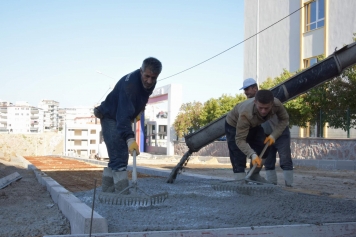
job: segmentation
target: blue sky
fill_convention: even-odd
[[[62,107],[92,106],[101,100],[106,91],[124,75],[139,68],[144,58],[151,56],[158,58],[163,63],[163,70],[158,80],[157,88],[172,83],[181,84],[183,88],[183,103],[197,101],[204,102],[211,98],[219,98],[223,93],[232,95],[239,94],[243,79],[243,44],[239,45],[219,56],[190,70],[168,79],[162,79],[191,67],[235,45],[244,39],[243,0],[166,1],[162,0],[146,1],[93,1],[89,0],[83,1],[32,1],[0,1],[0,53],[0,77],[1,89],[0,100],[13,102],[26,101],[35,107],[41,99],[57,100]]]

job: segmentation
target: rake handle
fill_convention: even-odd
[[[133,166],[132,177],[132,181],[135,185],[137,182],[137,177],[136,162],[136,150],[133,150]],[[134,120],[134,137],[136,141],[136,117]]]
[[[257,166],[257,164],[254,164],[253,166],[248,173],[245,178],[245,179],[249,179],[253,173]],[[260,152],[260,157],[262,160],[262,165],[263,167],[264,159],[262,159],[263,156],[268,146],[268,144],[267,142],[263,149],[261,153]]]

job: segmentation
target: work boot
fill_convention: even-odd
[[[233,175],[235,181],[239,184],[244,184],[246,183],[245,179],[246,175],[245,172],[241,172],[243,173],[234,173],[234,177]]]
[[[277,185],[277,175],[276,170],[266,170],[266,178],[268,182],[272,184]]]
[[[123,192],[121,192],[129,186],[129,184],[128,175],[126,170],[124,171],[112,171],[114,183],[115,193],[128,194],[130,193],[128,189]]]
[[[112,169],[109,167],[105,167],[103,171],[102,180],[102,192],[114,192],[114,182],[112,173]]]
[[[250,176],[250,180],[255,181],[262,183],[269,183],[267,180],[258,173],[254,173]]]
[[[269,183],[265,178],[260,175],[260,171],[262,170],[262,167],[256,167],[251,176],[250,175],[250,180],[251,180],[263,183]],[[251,170],[253,166],[251,162],[250,164]],[[249,172],[251,172],[250,170]]]
[[[288,187],[293,187],[293,170],[283,170],[283,173],[285,181],[285,186]]]

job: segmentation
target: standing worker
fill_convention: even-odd
[[[291,156],[290,141],[290,132],[288,124],[278,139],[276,139],[275,143],[271,146],[264,164],[266,172],[267,181],[276,185],[277,183],[277,174],[275,169],[276,157],[276,153],[278,152],[280,160],[280,166],[283,171],[285,182],[286,187],[292,187],[293,183],[293,164]],[[258,90],[258,86],[256,82],[253,78],[249,78],[244,80],[242,88],[247,98],[254,98]],[[279,122],[277,117],[275,114],[271,119],[261,125],[263,128],[267,137],[275,130],[276,126]]]
[[[112,91],[108,94],[106,98],[99,106],[94,109],[94,115],[100,119],[104,141],[106,145],[109,157],[108,167],[104,168],[102,182],[102,192],[117,192],[117,194],[129,186],[127,171],[129,152],[132,156],[134,149],[137,155],[140,155],[139,147],[135,139],[134,133],[132,130],[132,123],[135,118],[139,120],[141,112],[143,112],[150,96],[154,89],[159,75],[162,69],[162,65],[160,61],[153,57],[149,57],[144,60],[140,69],[138,69],[126,75],[119,80]],[[129,194],[128,190],[122,194]]]
[[[227,114],[225,124],[225,130],[228,144],[229,152],[235,178],[235,180],[244,180],[246,176],[245,172],[246,164],[246,156],[251,159],[252,165],[257,164],[256,168],[250,179],[260,182],[268,183],[259,173],[262,168],[262,159],[258,156],[262,151],[266,142],[270,146],[274,143],[275,139],[279,137],[289,122],[289,116],[282,103],[278,99],[274,97],[271,91],[267,90],[261,90],[256,93],[255,98],[251,98],[238,104]],[[266,138],[263,128],[260,125],[270,119],[274,115],[276,115],[280,121],[273,132]]]

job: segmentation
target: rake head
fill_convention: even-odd
[[[148,206],[160,204],[164,202],[167,198],[168,197],[168,193],[166,192],[149,196],[150,195],[139,195],[136,193],[134,193],[126,195],[115,193],[107,193],[104,192],[100,193],[98,198],[101,203],[103,203],[113,205],[135,206]]]
[[[251,182],[245,183],[240,183],[236,181],[227,181],[223,182],[219,182],[213,183],[211,185],[214,190],[219,191],[237,192],[238,193],[247,195],[260,194],[269,194],[274,191],[277,187],[276,185],[268,184],[263,184]]]

